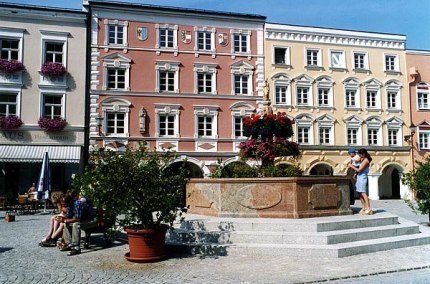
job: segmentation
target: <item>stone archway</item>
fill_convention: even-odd
[[[333,171],[333,169],[330,165],[322,163],[320,163],[315,165],[310,169],[309,174],[309,175],[316,176],[333,176],[334,169]]]
[[[389,164],[383,169],[378,181],[379,189],[379,195],[381,199],[385,199],[389,198],[396,199],[400,199],[406,192],[402,191],[401,177],[402,173],[403,175],[404,169],[400,165],[396,164]]]
[[[169,165],[169,167],[173,169],[174,172],[179,172],[181,167],[185,167],[187,170],[189,179],[190,178],[203,178],[204,176],[203,170],[197,165],[193,163],[186,161],[176,161]],[[182,202],[179,206],[185,207],[186,205],[186,187],[184,187],[183,190]]]

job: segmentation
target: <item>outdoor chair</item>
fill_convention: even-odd
[[[90,248],[91,240],[91,235],[96,233],[103,234],[104,246],[106,247],[110,246],[112,242],[112,238],[108,235],[108,230],[113,227],[114,227],[116,221],[112,220],[106,219],[103,210],[96,210],[97,214],[97,216],[95,220],[97,223],[97,225],[83,230],[85,234],[84,248]]]
[[[27,194],[25,195],[19,195],[18,198],[18,210],[19,214],[27,214],[31,213],[33,209],[33,205],[31,203],[28,199],[28,195]]]

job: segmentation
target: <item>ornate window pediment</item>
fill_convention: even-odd
[[[354,77],[349,77],[347,78],[343,81],[342,82],[345,86],[349,87],[358,88],[361,86],[361,81]]]
[[[253,72],[254,68],[254,66],[242,60],[229,65],[236,75],[237,74],[248,74]]]
[[[295,77],[294,80],[297,83],[295,84],[306,85],[311,85],[315,80],[311,77],[305,74],[302,74],[302,75]]]
[[[304,126],[311,126],[314,122],[315,120],[311,115],[307,114],[301,114],[297,116],[296,115],[295,121],[297,125]]]
[[[389,80],[383,85],[388,89],[398,90],[402,88],[402,85],[400,81],[393,79],[391,80]]]
[[[388,127],[393,128],[399,128],[404,124],[403,120],[400,119],[400,118],[393,116],[395,117],[392,117],[386,120],[386,123]]]
[[[383,122],[381,118],[376,116],[370,116],[372,117],[368,117],[365,122],[370,129],[370,127],[374,128],[378,128],[382,126]]]

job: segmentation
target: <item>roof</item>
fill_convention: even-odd
[[[4,2],[0,2],[0,7],[5,8],[11,8],[32,10],[45,11],[57,12],[68,13],[78,14],[85,15],[86,13],[87,12],[78,9],[62,8],[35,5],[23,4],[10,3]]]
[[[230,12],[226,12],[200,9],[184,8],[168,6],[153,5],[149,4],[134,3],[130,3],[111,1],[93,0],[89,1],[90,6],[101,6],[109,8],[122,8],[141,9],[145,10],[162,12],[179,13],[189,14],[195,16],[203,16],[208,15],[218,17],[222,17],[237,18],[245,20],[264,21],[266,20],[266,17],[261,15],[255,14],[251,14]]]

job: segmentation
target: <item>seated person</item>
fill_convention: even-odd
[[[76,191],[72,191],[72,195],[74,199],[73,214],[73,218],[65,218],[63,224],[64,230],[63,234],[66,245],[61,251],[70,251],[69,255],[76,255],[81,253],[80,245],[81,229],[91,228],[97,226],[97,222],[93,220],[95,215],[88,198],[81,199]]]
[[[73,215],[73,198],[68,194],[62,201],[62,209],[58,215],[55,215],[50,218],[50,224],[48,232],[44,239],[39,243],[40,246],[45,247],[51,246],[55,246],[58,239],[62,236],[63,228],[62,224],[64,219],[68,217],[71,218]]]
[[[32,183],[31,187],[29,188],[27,192],[29,201],[31,201],[36,200],[36,196],[37,192],[35,185],[35,183]]]

